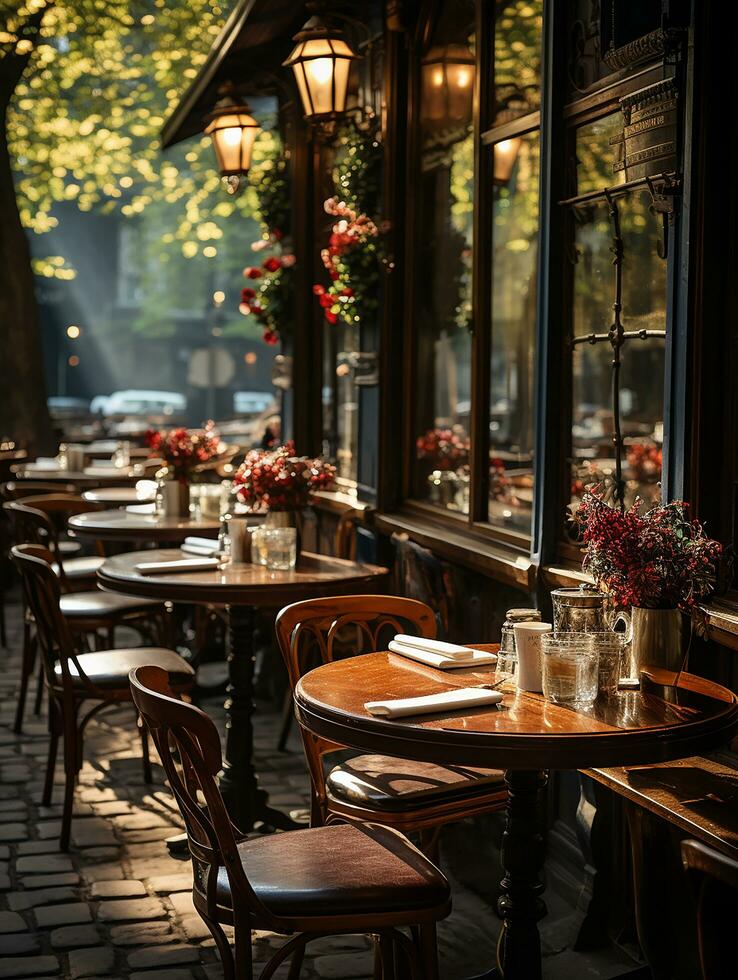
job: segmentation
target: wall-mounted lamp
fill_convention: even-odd
[[[449,125],[470,120],[472,115],[473,96],[475,72],[475,56],[466,44],[449,44],[431,48],[422,60],[422,85],[423,97],[422,114],[425,121],[440,124]]]
[[[254,142],[260,126],[251,115],[251,111],[245,100],[238,98],[232,86],[226,86],[212,112],[206,118],[207,125],[205,131],[212,139],[220,173],[230,194],[238,193],[242,179],[249,171]]]

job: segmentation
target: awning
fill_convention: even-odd
[[[281,66],[293,47],[292,37],[300,30],[308,16],[304,0],[239,0],[195,79],[167,120],[162,130],[162,145],[165,149],[202,131],[204,127],[203,120],[215,104],[219,87],[229,81],[234,82],[245,96],[255,99],[260,96],[277,94],[282,86],[291,84],[289,76]]]

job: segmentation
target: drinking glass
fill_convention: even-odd
[[[598,654],[598,684],[600,693],[613,694],[617,693],[622,672],[622,667],[626,638],[624,634],[611,631],[591,633],[593,641],[593,648]]]
[[[590,704],[596,699],[598,692],[598,667],[599,657],[594,645],[592,633],[545,633],[541,638],[543,669],[543,692],[546,699],[559,704],[582,705]]]
[[[265,529],[266,545],[266,564],[269,569],[276,570],[289,570],[295,568],[297,555],[297,529],[292,527]]]
[[[220,484],[202,484],[199,488],[199,516],[204,519],[209,519],[218,520],[221,514],[221,502],[222,492]]]

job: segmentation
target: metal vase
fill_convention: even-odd
[[[631,636],[629,677],[638,678],[642,669],[648,665],[667,669],[676,672],[681,669],[683,657],[682,624],[682,613],[677,609],[655,609],[632,607],[631,614]]]

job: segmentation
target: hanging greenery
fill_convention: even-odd
[[[315,283],[313,290],[329,323],[335,324],[340,320],[349,325],[358,325],[377,311],[379,284],[379,230],[372,216],[377,214],[380,183],[381,148],[374,133],[361,131],[352,122],[339,133],[333,176],[335,195],[327,199],[324,206],[327,214],[334,218],[327,247],[321,250],[321,257],[330,281],[328,285]]]
[[[251,244],[251,250],[260,256],[259,264],[246,266],[242,273],[249,283],[241,291],[239,310],[244,316],[254,316],[263,329],[263,340],[269,344],[275,344],[289,335],[293,312],[294,282],[293,270],[295,262],[290,240],[290,195],[288,163],[283,154],[280,142],[274,139],[264,157],[253,165],[249,175],[249,182],[256,192],[258,200],[258,215],[262,228],[261,238]]]

